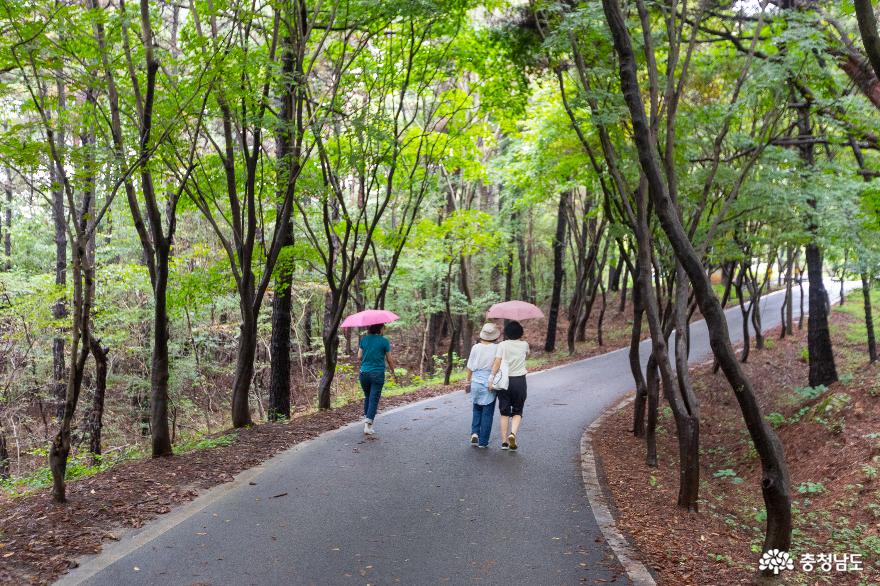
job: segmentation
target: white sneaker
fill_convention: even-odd
[[[478,441],[479,439],[477,434],[472,434],[470,438],[470,444],[474,445],[475,447],[478,443]]]
[[[375,431],[371,423],[365,423],[364,426],[364,434],[369,435],[374,435]]]

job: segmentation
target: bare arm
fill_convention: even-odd
[[[501,357],[496,357],[493,363],[492,370],[489,378],[488,385],[488,389],[492,390],[495,377],[501,366],[501,361],[502,361]]]
[[[385,354],[386,361],[390,370],[391,374],[396,377],[395,370],[395,368],[392,357],[391,352],[389,352]]]

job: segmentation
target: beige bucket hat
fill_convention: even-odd
[[[494,341],[498,339],[501,333],[495,324],[490,322],[490,323],[485,323],[480,332],[480,339],[488,341]]]

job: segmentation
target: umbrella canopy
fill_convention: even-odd
[[[543,311],[535,305],[524,301],[513,300],[492,305],[487,314],[487,318],[500,318],[520,321],[522,320],[540,318],[544,317]]]
[[[367,327],[372,325],[389,323],[399,319],[399,316],[389,311],[383,310],[369,309],[351,315],[345,318],[341,325],[342,328]]]

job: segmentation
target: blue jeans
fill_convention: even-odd
[[[489,442],[492,428],[494,413],[495,401],[493,400],[491,404],[483,405],[473,404],[473,413],[471,429],[471,434],[478,434],[478,444],[485,447]]]
[[[385,381],[384,372],[360,372],[359,381],[364,394],[364,416],[370,423],[374,420],[378,407],[382,389]]]

